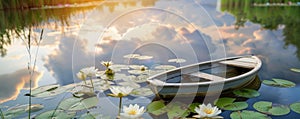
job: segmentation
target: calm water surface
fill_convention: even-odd
[[[230,56],[249,54],[255,54],[264,62],[258,76],[262,80],[276,78],[286,79],[295,82],[298,86],[291,88],[278,88],[267,86],[262,84],[259,90],[261,96],[247,100],[249,105],[248,109],[253,111],[252,104],[258,101],[268,101],[286,105],[300,101],[300,84],[299,73],[291,72],[289,68],[300,68],[300,44],[298,40],[300,32],[299,6],[289,7],[251,7],[245,3],[232,4],[228,1],[205,0],[201,1],[192,1],[188,0],[176,1],[152,0],[141,0],[143,1],[105,2],[87,7],[50,9],[22,11],[0,11],[1,19],[0,33],[1,37],[0,80],[0,97],[1,109],[4,111],[10,107],[18,105],[27,104],[29,98],[23,95],[28,93],[29,84],[27,67],[30,59],[27,49],[28,41],[22,34],[28,34],[31,27],[33,40],[30,42],[32,59],[38,48],[36,42],[43,28],[44,33],[36,59],[36,71],[33,77],[33,87],[53,84],[66,85],[76,82],[80,82],[75,75],[82,67],[95,66],[101,70],[105,70],[99,62],[112,60],[115,64],[143,64],[150,68],[160,64],[171,64],[166,61],[172,58],[182,58],[188,61],[176,66],[181,66],[203,61]],[[118,99],[105,96],[103,93],[99,93],[99,108],[91,110],[114,117],[117,113]],[[35,115],[47,110],[54,109],[63,98],[70,97],[70,93],[64,93],[52,98],[33,98],[33,103],[46,105],[43,110],[33,113]],[[125,105],[136,103],[146,106],[152,101],[153,97],[132,97],[123,99]],[[153,56],[151,60],[132,60],[124,59],[123,56],[132,53]],[[300,115],[292,112],[288,115],[271,118],[299,118]],[[221,115],[228,119],[230,111],[225,111]],[[150,114],[144,114],[143,118],[151,118]],[[18,117],[26,117],[26,113]],[[16,37],[19,33],[22,37]]]

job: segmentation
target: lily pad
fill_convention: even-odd
[[[147,74],[149,72],[147,70],[143,71],[139,70],[128,70],[128,73],[136,75]]]
[[[246,109],[248,106],[247,102],[233,102],[237,99],[233,98],[229,98],[225,97],[226,98],[221,98],[215,101],[214,104],[218,107],[224,110],[227,110],[234,111]]]
[[[236,98],[232,98],[224,97],[225,98],[220,98],[214,101],[214,105],[218,106],[220,108],[224,108],[224,106],[231,104],[236,100]]]
[[[169,59],[168,62],[183,63],[187,61],[184,59]]]
[[[127,70],[130,68],[126,65],[120,64],[114,64],[110,66],[109,67],[109,68],[116,72],[123,70]]]
[[[281,79],[277,79],[273,78],[272,80],[263,80],[263,82],[262,83],[266,85],[278,87],[288,88],[293,87],[296,85],[295,83],[290,81]]]
[[[95,91],[96,90],[100,90],[105,91],[109,89],[112,84],[114,84],[114,83],[110,81],[104,80],[100,79],[102,80],[98,80],[94,82]]]
[[[179,118],[183,118],[189,115],[190,112],[187,110],[189,108],[184,104],[179,102],[175,102],[175,103],[172,102],[168,104],[167,107],[167,115],[169,119]]]
[[[240,97],[251,98],[257,97],[261,94],[259,92],[253,89],[249,89],[245,88],[244,89],[234,90],[233,93],[238,96]]]
[[[27,104],[23,105],[21,105],[10,108],[6,111],[4,113],[4,117],[7,118],[14,118],[29,111],[29,105]],[[43,105],[39,104],[32,104],[31,107],[31,112],[36,112],[41,110],[45,107]]]
[[[129,65],[129,66],[131,69],[140,70],[144,68],[144,69],[148,69],[149,68],[143,65]]]
[[[67,110],[73,106],[74,105],[78,103],[80,103],[80,101],[84,98],[78,98],[72,97],[70,98],[64,99],[64,100],[60,102],[59,107],[59,108],[63,110]]]
[[[195,108],[199,106],[201,103],[193,103],[189,105],[189,110],[194,113],[198,113],[195,111]]]
[[[36,116],[35,115],[35,119],[54,119],[52,118],[61,119],[69,119],[74,117],[76,113],[74,112],[70,112],[68,113],[62,110],[49,110],[51,111],[47,111],[40,114]]]
[[[137,59],[142,60],[146,60],[154,58],[153,57],[153,56],[141,55],[143,56],[138,56]]]
[[[300,69],[296,68],[291,68],[290,70],[294,72],[300,73]]]
[[[101,114],[98,113],[100,112],[94,112],[90,113],[86,113],[82,115],[81,115],[79,119],[110,119],[112,118],[108,116],[104,116]]]
[[[246,109],[248,106],[247,102],[235,102],[224,106],[222,109],[226,110],[235,111]]]
[[[150,76],[143,74],[141,75],[140,75],[132,79],[133,81],[137,83],[141,83],[146,82],[148,77]]]
[[[122,57],[126,58],[136,58],[140,56],[140,54],[128,54]]]
[[[97,97],[92,97],[84,99],[79,102],[72,105],[68,110],[71,111],[78,111],[87,109],[97,106],[98,102],[99,101]]]
[[[262,101],[258,101],[260,102],[256,102],[253,106],[257,111],[268,114],[278,116],[285,115],[289,113],[290,111],[289,107],[284,105],[276,104],[272,104],[272,102]]]
[[[158,65],[160,66],[156,66],[155,69],[166,70],[176,69],[175,68],[177,67],[170,65]]]
[[[36,88],[31,91],[31,95],[34,95],[45,92],[46,91],[51,91],[56,89],[60,86],[58,84],[54,84],[52,85],[41,86],[37,88]]]
[[[136,88],[138,89],[134,89],[131,93],[130,95],[135,96],[149,96],[153,95],[153,91],[152,93],[151,89],[147,88]]]
[[[167,112],[166,109],[166,107],[163,101],[153,101],[155,102],[151,102],[147,107],[147,112],[151,113],[157,116],[161,115],[162,114]]]
[[[230,114],[231,119],[232,118],[233,119],[271,119],[271,118],[264,114],[258,112],[246,110],[241,111],[233,112]]]
[[[123,82],[118,83],[119,85],[124,86],[128,86],[135,89],[142,87],[140,85],[132,81],[125,81]]]
[[[300,102],[297,102],[290,105],[291,110],[292,110],[297,113],[300,114]]]

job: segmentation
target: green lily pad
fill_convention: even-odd
[[[300,114],[300,102],[297,102],[290,105],[291,110],[292,110],[297,113]]]
[[[227,110],[234,111],[246,109],[248,106],[249,105],[245,102],[233,102],[237,99],[233,98],[223,97],[225,98],[220,98],[214,102],[215,105],[220,108],[224,110]]]
[[[136,70],[140,70],[144,68],[144,69],[148,69],[149,68],[144,65],[129,65],[130,68]]]
[[[31,95],[34,95],[45,92],[46,91],[51,91],[56,89],[60,86],[58,84],[54,84],[52,85],[41,86],[37,88],[36,88],[31,91]]]
[[[143,56],[138,56],[137,59],[142,60],[146,60],[154,58],[153,57],[153,56],[141,55]]]
[[[69,91],[75,87],[77,85],[75,84],[71,84],[64,86],[60,86],[56,84],[52,85],[50,85],[42,86],[32,90],[31,95],[31,96],[36,97],[49,97],[58,95]]]
[[[100,90],[105,91],[109,89],[112,84],[115,84],[113,82],[101,79],[99,80],[100,79],[96,80],[93,79],[94,83],[94,89],[96,90]]]
[[[147,78],[150,76],[146,75],[142,74],[143,75],[140,75],[132,79],[134,82],[138,83],[142,83],[147,81]]]
[[[7,118],[16,118],[16,117],[25,113],[29,111],[29,105],[27,104],[23,105],[21,105],[10,108],[6,111],[4,113],[4,117]],[[31,112],[36,112],[41,110],[45,107],[43,105],[39,104],[32,104],[31,107]]]
[[[249,89],[245,88],[244,89],[234,90],[233,93],[238,96],[240,97],[251,98],[257,97],[261,94],[259,92],[253,89]]]
[[[194,109],[200,105],[202,104],[200,103],[193,103],[189,105],[189,110],[194,113],[198,113],[195,111],[196,110]]]
[[[215,105],[220,108],[224,108],[224,106],[231,104],[236,100],[236,98],[232,98],[224,97],[225,98],[220,98],[214,101],[214,105]]]
[[[175,119],[179,118],[183,118],[189,115],[190,112],[187,110],[188,108],[185,104],[178,102],[172,103],[172,102],[168,104],[167,107],[167,115],[169,119],[173,119],[177,118]]]
[[[135,96],[149,96],[153,95],[153,91],[152,93],[151,89],[147,88],[136,88],[138,89],[134,89],[131,93],[130,95]]]
[[[224,106],[222,109],[226,110],[235,111],[246,109],[248,106],[247,102],[235,102]]]
[[[147,71],[135,70],[128,70],[128,73],[136,75],[145,74],[149,71],[145,70]]]
[[[54,119],[52,118],[61,119],[70,119],[74,117],[76,113],[74,112],[70,112],[68,113],[62,110],[49,110],[51,111],[47,111],[40,114],[34,117],[36,119]]]
[[[136,58],[140,56],[140,54],[128,54],[122,57],[126,58]]]
[[[291,68],[290,70],[294,72],[300,73],[300,69],[296,68]]]
[[[80,103],[80,101],[84,98],[78,98],[72,97],[70,98],[64,99],[64,100],[60,102],[59,107],[59,108],[63,110],[67,110],[73,106],[74,105],[78,103]]]
[[[89,97],[91,98],[87,98],[82,100],[81,101],[74,104],[67,110],[72,111],[78,111],[88,109],[94,107],[96,107],[98,103],[98,101],[99,101],[97,97]]]
[[[170,65],[158,65],[160,66],[156,66],[155,69],[166,70],[176,69],[175,68],[177,67]]]
[[[147,112],[151,113],[157,116],[161,115],[162,114],[167,112],[166,109],[166,107],[163,101],[153,101],[155,102],[151,102],[147,107]]]
[[[290,111],[289,107],[284,105],[276,104],[272,104],[272,102],[262,101],[258,101],[260,102],[256,102],[253,106],[257,111],[268,114],[278,116],[285,115],[289,113]]]
[[[98,113],[100,112],[94,112],[90,113],[86,113],[82,115],[81,115],[79,119],[110,119],[112,118],[108,116],[104,116],[101,114]]]
[[[266,85],[278,87],[288,88],[293,87],[296,85],[295,83],[290,81],[281,79],[277,79],[273,78],[272,80],[263,80],[263,82],[262,83]]]
[[[136,89],[142,87],[138,84],[132,81],[126,81],[118,83],[119,85],[123,86],[127,87],[126,86],[130,87],[134,89]]]
[[[126,65],[120,64],[114,64],[110,66],[109,67],[109,68],[116,72],[123,70],[127,70],[130,68]]]
[[[241,111],[233,112],[230,114],[231,119],[232,118],[233,119],[271,119],[271,118],[264,114],[258,112],[246,110]]]
[[[187,61],[184,59],[169,59],[168,62],[183,63]]]

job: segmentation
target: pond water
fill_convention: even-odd
[[[154,0],[143,0],[139,1],[112,1],[95,3],[89,6],[80,6],[63,8],[14,11],[0,11],[1,18],[0,23],[1,53],[0,64],[0,108],[5,113],[10,108],[21,105],[28,104],[28,96],[23,96],[29,93],[29,72],[35,64],[35,70],[32,74],[32,87],[36,88],[42,86],[56,84],[62,87],[76,87],[73,83],[83,83],[75,76],[81,68],[94,66],[104,73],[105,67],[101,65],[101,61],[111,61],[115,64],[123,64],[130,67],[131,73],[127,72],[128,67],[116,73],[115,77],[124,78],[123,74],[136,77],[140,75],[140,65],[144,66],[149,73],[141,75],[146,77],[163,71],[173,66],[178,67],[204,61],[233,56],[254,54],[262,60],[263,64],[258,76],[260,80],[270,80],[274,78],[284,79],[294,82],[297,86],[290,88],[279,88],[261,84],[258,90],[260,96],[246,100],[249,105],[247,110],[256,110],[251,106],[257,101],[268,101],[279,104],[288,105],[300,101],[300,84],[299,73],[289,70],[293,68],[300,68],[300,41],[298,41],[300,30],[299,6],[269,7],[253,7],[250,2],[232,2],[235,0],[186,0],[176,1]],[[76,118],[88,111],[113,118],[117,116],[119,99],[107,96],[110,90],[95,91],[100,103],[94,108],[77,111]],[[43,109],[32,113],[32,117],[46,111],[55,109],[63,100],[72,96],[72,91],[63,90],[60,94],[51,97],[45,96],[32,97],[32,103],[45,105]],[[154,95],[139,93],[123,98],[123,106],[136,103],[145,107],[154,100]],[[114,80],[115,85],[128,85],[145,89],[141,91],[149,92],[147,85],[144,81],[133,83],[128,81]],[[299,118],[300,115],[292,111],[288,114],[283,116],[270,116],[274,118]],[[168,62],[168,60],[176,58],[186,59],[180,63]],[[143,55],[132,58],[124,58],[124,56],[132,53]],[[231,111],[225,111],[220,115],[229,119]],[[28,114],[23,112],[13,118],[26,118]],[[145,113],[142,118],[158,118],[151,114]],[[102,85],[101,79],[94,80],[96,86]],[[166,102],[178,101],[177,98]],[[42,38],[39,42],[40,35],[43,30]],[[28,41],[28,33],[32,38]],[[156,68],[163,65],[168,65],[161,68]],[[194,99],[186,101],[191,103]]]

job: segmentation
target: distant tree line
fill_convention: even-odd
[[[93,1],[91,0],[1,0],[0,3],[0,9],[23,9],[34,8],[46,6],[52,6],[57,5],[68,4],[81,3]],[[92,0],[94,1],[101,1],[103,0]]]

